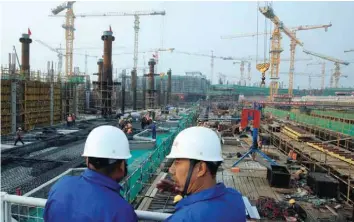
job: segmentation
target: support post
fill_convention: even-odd
[[[52,81],[50,84],[50,124],[52,127],[54,120],[54,85]]]
[[[16,132],[17,124],[17,101],[16,97],[17,93],[17,82],[13,80],[11,83],[11,132],[14,133]]]

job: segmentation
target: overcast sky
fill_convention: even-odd
[[[140,16],[139,51],[143,51],[161,47],[168,48],[172,47],[179,51],[209,54],[212,49],[215,56],[255,57],[257,53],[257,37],[240,38],[229,40],[220,39],[221,35],[248,33],[257,32],[257,13],[259,32],[264,32],[265,18],[257,9],[257,2],[110,2],[75,2],[74,7],[74,13],[109,12],[128,12],[140,10],[166,10],[166,16]],[[353,27],[354,15],[354,2],[272,2],[275,13],[286,26],[291,27],[302,25],[318,25],[332,23],[327,33],[322,29],[303,31],[297,32],[297,36],[304,44],[306,49],[336,58],[354,62],[354,52],[345,54],[343,50],[354,49],[354,31]],[[20,57],[21,47],[19,40],[22,33],[27,33],[27,27],[31,29],[33,40],[38,39],[57,49],[60,45],[65,48],[65,32],[61,26],[64,22],[64,18],[48,16],[53,8],[62,2],[12,2],[1,2],[1,64],[7,66],[8,62],[8,55],[14,44]],[[74,48],[96,47],[99,49],[87,49],[88,54],[98,57],[102,55],[103,49],[102,33],[111,26],[115,37],[113,53],[128,52],[133,52],[134,38],[133,22],[134,18],[130,16],[120,17],[96,17],[76,18],[75,23],[76,29],[75,33]],[[210,58],[165,52],[161,54],[157,72],[165,72],[171,67],[173,74],[180,75],[187,71],[200,71],[210,78]],[[47,61],[58,62],[56,53],[51,51],[34,40],[31,46],[31,69],[45,70]],[[214,84],[217,79],[217,73],[221,72],[229,77],[230,81],[234,81],[240,77],[240,65],[233,65],[231,61],[225,61],[215,58],[214,69]],[[113,62],[114,68],[118,68],[118,73],[123,68],[133,67],[133,54],[127,55],[113,56]],[[340,80],[340,85],[354,87],[354,63],[342,68],[342,73],[351,77]],[[306,67],[307,61],[295,63],[295,71],[317,74],[321,73],[321,66],[314,66]],[[282,45],[283,49],[282,58],[290,58],[289,47],[290,39],[283,33]],[[308,88],[308,77],[302,76],[295,76],[294,87]],[[80,66],[80,71],[85,72],[85,57],[81,55],[74,55],[73,66]],[[97,71],[97,58],[88,58],[88,70],[90,74]],[[259,58],[264,56],[264,36],[259,36],[258,52]],[[252,82],[260,82],[261,75],[252,63]],[[289,72],[289,62],[285,61],[280,64],[280,72]],[[301,58],[309,57],[302,52],[302,48],[297,46],[296,57]],[[313,78],[311,87],[320,88],[320,78]],[[326,69],[328,75],[334,67],[333,62],[326,62]],[[281,74],[281,81],[288,85],[287,75]],[[140,68],[145,64],[141,54],[138,61]],[[146,66],[153,53],[146,53]],[[329,86],[330,76],[326,76],[326,86]],[[268,31],[271,22],[267,20]],[[85,49],[76,52],[84,54]],[[269,52],[269,39],[266,43]],[[266,82],[269,83],[268,74]],[[261,1],[260,6],[265,4]],[[65,65],[64,58],[63,69]]]

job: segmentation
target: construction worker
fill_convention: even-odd
[[[174,181],[162,180],[157,184],[157,188],[161,191],[171,191],[180,195],[175,196],[176,210],[174,214],[165,220],[169,222],[179,221],[208,222],[222,221],[223,222],[242,222],[246,220],[245,206],[241,194],[237,191],[231,188],[226,188],[223,183],[216,183],[216,173],[223,160],[220,140],[217,135],[213,130],[203,127],[190,127],[180,132],[174,141],[170,153],[166,158],[175,159],[169,170]]]
[[[79,176],[65,176],[52,187],[49,193],[44,212],[44,221],[56,222],[69,221],[81,222],[92,221],[100,221],[104,222],[119,221],[138,221],[137,217],[132,206],[120,195],[121,187],[119,183],[127,174],[127,161],[131,156],[129,145],[126,135],[122,131],[116,127],[107,125],[97,127],[91,131],[86,140],[84,151],[82,155],[86,160],[87,169]]]
[[[23,144],[21,145],[24,145],[24,143],[22,139],[23,137],[23,132],[21,127],[20,126],[16,132],[15,141],[14,146],[16,146],[19,141]]]

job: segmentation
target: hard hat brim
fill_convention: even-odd
[[[110,157],[105,156],[93,155],[83,153],[81,156],[83,157],[87,157],[102,158],[109,159],[124,160],[129,159],[133,156],[131,154],[126,156],[122,156]]]
[[[212,159],[204,158],[197,158],[199,157],[191,158],[190,156],[178,155],[177,155],[170,154],[165,157],[168,159],[193,159],[202,161],[211,162],[222,162],[225,160],[222,158],[216,158]]]

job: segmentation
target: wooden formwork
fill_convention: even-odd
[[[61,84],[59,83],[54,83],[53,86],[53,100],[54,105],[53,116],[53,124],[57,124],[61,122],[63,118],[62,111],[62,105],[61,88]]]
[[[11,133],[11,111],[12,113],[11,106],[11,80],[1,80],[1,130],[0,135],[3,135]]]
[[[30,130],[35,127],[42,126],[50,126],[50,111],[51,113],[50,106],[50,83],[48,83],[37,81],[27,81],[22,84],[24,84],[24,92],[23,111],[25,121],[23,126],[25,130]]]

